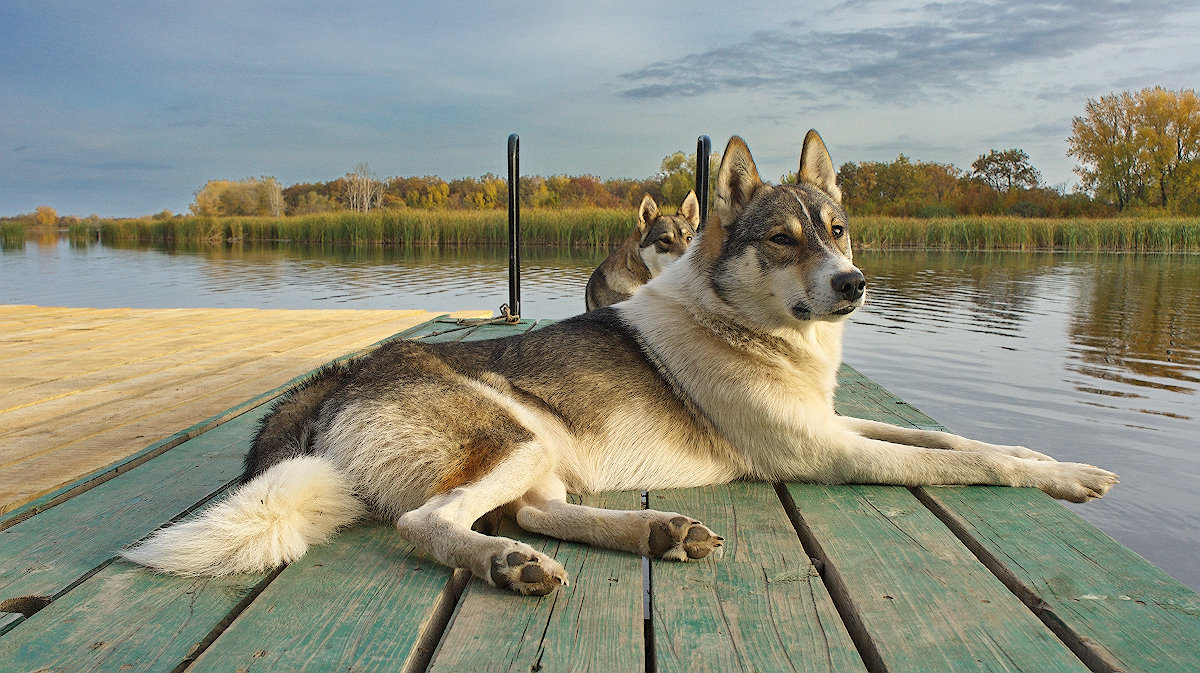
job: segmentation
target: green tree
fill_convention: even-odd
[[[661,194],[665,203],[677,206],[681,205],[689,192],[695,188],[696,182],[695,178],[696,154],[687,155],[680,151],[666,157],[662,160],[659,173],[661,188]],[[709,161],[709,182],[710,188],[716,184],[716,179],[720,164],[721,154],[713,151]],[[636,197],[640,200],[641,196]]]
[[[1039,186],[1041,179],[1040,173],[1029,162],[1027,152],[1014,148],[1001,151],[991,149],[987,155],[980,155],[972,164],[972,175],[986,183],[998,192],[1007,193],[1016,188],[1033,189]]]

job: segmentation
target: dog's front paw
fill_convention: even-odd
[[[1076,463],[1057,462],[1043,467],[1044,473],[1042,482],[1038,484],[1038,488],[1055,498],[1081,503],[1101,497],[1107,493],[1109,489],[1119,481],[1118,475],[1108,471],[1091,465]]]
[[[497,588],[508,589],[523,595],[543,596],[550,593],[560,586],[568,585],[568,575],[562,565],[552,558],[541,553],[522,543],[517,543],[515,548],[492,558],[489,575],[492,582]]]
[[[662,519],[650,521],[646,553],[652,558],[682,561],[704,558],[714,551],[721,548],[724,538],[718,536],[698,521],[679,515],[664,514]]]

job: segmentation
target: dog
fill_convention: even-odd
[[[661,215],[657,204],[649,194],[645,195],[638,209],[637,225],[629,237],[594,270],[585,288],[585,304],[588,311],[620,302],[631,297],[636,289],[661,273],[665,267],[676,260],[684,253],[696,234],[700,223],[699,203],[694,190],[688,193],[676,216]]]
[[[264,570],[293,560],[368,512],[394,522],[399,534],[447,566],[465,569],[495,587],[527,595],[546,595],[569,581],[559,562],[524,543],[472,529],[481,517],[500,510],[532,532],[676,562],[702,558],[721,548],[723,538],[695,519],[675,512],[605,510],[569,503],[567,493],[695,487],[746,479],[780,482],[889,484],[902,486],[981,484],[1036,487],[1057,498],[1081,502],[1104,495],[1117,480],[1116,474],[1088,465],[1058,461],[1024,447],[989,444],[942,432],[909,429],[835,414],[833,403],[845,318],[864,304],[866,280],[852,261],[851,230],[827,149],[814,130],[803,141],[797,184],[765,185],[748,149],[740,137],[730,139],[719,169],[712,218],[687,252],[629,299],[520,336],[464,343],[393,342],[350,364],[328,367],[280,401],[264,421],[245,460],[244,483],[227,499],[193,519],[158,531],[123,556],[160,571],[188,576]]]

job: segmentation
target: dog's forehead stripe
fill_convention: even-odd
[[[807,207],[804,203],[799,194],[795,192],[791,192],[801,207],[806,217],[807,217],[811,220],[812,219]]]

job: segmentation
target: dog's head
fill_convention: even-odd
[[[713,291],[727,304],[753,322],[766,327],[786,326],[812,320],[838,321],[863,304],[866,283],[863,274],[853,265],[848,220],[836,182],[836,174],[826,147],[815,131],[809,131],[803,144],[797,183],[772,186],[762,182],[747,146],[739,136],[731,138],[723,156],[715,188],[715,217],[709,222],[699,242],[698,261],[708,267]]]
[[[661,214],[655,201],[649,194],[645,195],[638,210],[637,233],[640,237],[639,248],[639,255],[649,270],[652,277],[657,276],[663,268],[680,257],[686,250],[696,233],[700,221],[698,200],[693,189],[688,194],[676,215],[667,215]]]

